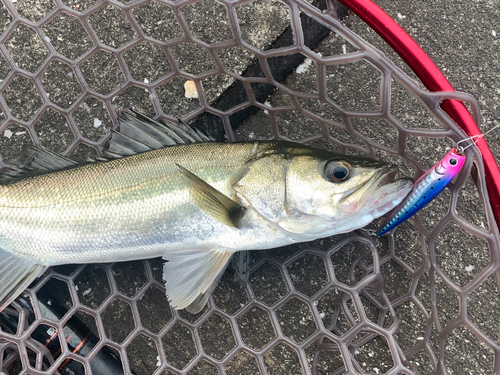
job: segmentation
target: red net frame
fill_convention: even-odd
[[[371,0],[339,0],[344,4],[379,34],[400,56],[430,91],[455,91],[447,79],[417,43],[391,18]],[[495,159],[486,141],[481,137],[476,144],[480,151],[485,167],[485,174],[490,198],[497,225],[500,221],[500,173]],[[462,102],[455,100],[444,100],[439,106],[460,126],[469,137],[476,136],[482,134],[476,123]]]

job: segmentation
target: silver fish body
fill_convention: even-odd
[[[107,162],[94,163],[32,177],[0,187],[0,298],[3,308],[47,266],[72,263],[95,263],[145,259],[160,256],[167,260],[164,267],[167,295],[174,308],[192,307],[193,312],[199,310],[206,302],[207,295],[225,268],[232,254],[236,251],[266,249],[350,231],[362,227],[394,208],[412,188],[409,180],[393,181],[395,167],[369,159],[348,157],[288,142],[256,142],[231,144],[210,142],[167,147]],[[229,207],[237,207],[235,215]]]
[[[10,185],[0,187],[0,247],[16,254],[37,259],[38,263],[48,266],[71,263],[110,262],[152,258],[164,255],[167,249],[186,249],[209,248],[242,250],[267,248],[293,242],[292,238],[286,235],[250,210],[244,226],[240,229],[229,227],[207,214],[194,203],[189,191],[190,182],[180,172],[174,163],[179,163],[227,196],[236,197],[231,183],[241,172],[242,166],[255,149],[256,144],[227,144],[205,143],[165,148],[104,163],[90,164],[77,168],[30,178]]]

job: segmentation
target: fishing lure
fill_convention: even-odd
[[[379,228],[376,234],[380,236],[386,233],[411,217],[424,207],[445,189],[458,173],[461,169],[466,159],[465,155],[461,151],[464,149],[456,148],[452,148],[441,161],[440,161],[428,171],[415,183],[413,188],[406,198],[395,208],[383,222]]]

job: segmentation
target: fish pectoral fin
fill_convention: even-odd
[[[37,263],[33,260],[16,256],[7,251],[0,249],[0,312],[6,307],[36,278],[42,274],[46,267]]]
[[[198,312],[204,307],[208,299],[208,295],[215,289],[216,284],[222,275],[227,265],[232,253],[229,251],[223,251],[202,249],[204,250],[169,250],[164,259],[168,261],[164,264],[163,273],[163,277],[165,284],[167,297],[172,307],[176,309],[180,309],[189,308],[189,312]]]
[[[191,195],[195,203],[208,214],[217,220],[231,227],[241,228],[241,220],[246,211],[246,208],[237,203],[182,166],[176,163],[176,165],[181,173],[189,179],[192,184]]]

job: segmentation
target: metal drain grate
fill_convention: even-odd
[[[164,295],[160,260],[98,265],[62,266],[51,269],[0,317],[0,368],[6,374],[88,373],[179,374],[313,374],[374,373],[403,374],[463,373],[488,374],[499,368],[498,324],[500,305],[498,285],[499,235],[487,197],[480,154],[471,148],[463,171],[455,183],[411,222],[403,224],[392,236],[374,239],[357,232],[290,247],[252,253],[250,282],[242,291],[227,272],[204,311],[196,315],[171,310]],[[351,14],[340,22],[333,3],[259,0],[253,2],[216,0],[145,1],[42,0],[5,2],[0,10],[0,105],[1,109],[0,148],[3,158],[16,155],[24,143],[36,142],[80,160],[100,154],[120,109],[133,105],[142,112],[158,115],[163,120],[176,122],[179,117],[230,141],[254,139],[292,139],[349,154],[366,154],[399,164],[402,175],[419,176],[465,135],[437,105],[446,98],[468,101],[474,110],[475,102],[463,93],[428,93],[369,44],[348,29],[362,29],[360,21]]]

